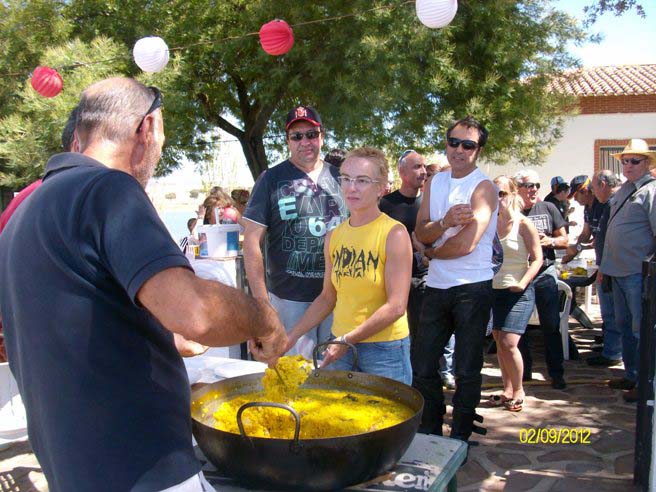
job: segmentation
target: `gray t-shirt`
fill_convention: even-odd
[[[642,261],[656,250],[656,181],[647,174],[634,183],[626,182],[611,199],[611,211],[604,244],[604,253],[601,265],[601,272],[606,275],[622,277],[642,272]],[[619,208],[626,198],[634,192],[638,187],[638,190]]]

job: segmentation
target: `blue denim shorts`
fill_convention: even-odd
[[[412,371],[410,359],[410,339],[407,337],[400,340],[385,342],[363,342],[355,345],[358,353],[358,364],[357,371],[385,377],[399,381],[408,385],[412,384]],[[353,355],[350,349],[344,356],[326,367],[326,369],[350,371],[353,365]]]
[[[512,292],[508,289],[494,289],[493,318],[493,328],[499,330],[520,335],[524,334],[535,305],[535,293],[533,285],[531,283],[524,292],[520,293]]]

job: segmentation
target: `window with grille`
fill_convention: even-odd
[[[622,176],[622,166],[621,162],[614,158],[611,154],[618,153],[624,149],[624,146],[601,146],[599,152],[599,169],[603,170],[607,169],[620,176]],[[656,145],[650,145],[649,150],[656,150]]]

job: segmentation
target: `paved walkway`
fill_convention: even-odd
[[[591,354],[590,348],[594,335],[602,334],[600,329],[587,330],[574,323],[570,323],[570,329],[581,354],[581,360],[565,362],[567,390],[554,390],[547,381],[543,352],[542,337],[537,328],[529,331],[534,353],[534,381],[526,384],[526,397],[523,412],[513,413],[501,408],[480,408],[488,435],[473,437],[480,445],[471,449],[468,462],[458,473],[458,491],[573,491],[579,492],[634,491],[640,490],[633,485],[633,465],[636,404],[626,404],[622,398],[622,391],[612,390],[605,384],[608,379],[623,376],[622,364],[609,368],[588,366],[583,360]],[[589,444],[525,444],[520,442],[520,429],[538,429],[561,428],[578,428],[589,429]],[[487,355],[485,359],[483,400],[501,390],[501,380],[496,355]],[[598,306],[592,305],[591,317],[596,327],[600,327]]]
[[[609,389],[605,383],[608,378],[622,376],[621,365],[610,368],[590,368],[583,360],[566,362],[566,377],[570,386],[565,390],[554,390],[545,380],[546,376],[541,338],[538,330],[531,330],[534,358],[534,382],[526,388],[527,396],[523,412],[513,413],[497,408],[480,408],[488,431],[487,436],[475,436],[480,445],[471,449],[468,462],[458,473],[459,491],[573,491],[580,492],[637,491],[632,482],[636,405],[623,403],[621,392]],[[0,492],[47,492],[47,485],[28,443],[20,443],[0,452]],[[547,429],[554,428],[589,428],[589,444],[524,444],[520,442],[520,429]],[[483,400],[500,389],[500,375],[495,355],[487,355],[485,359]],[[572,323],[571,331],[584,359],[590,354],[589,348],[594,334],[600,334],[600,330],[586,330]],[[596,327],[600,325],[597,306],[593,306],[592,317]]]

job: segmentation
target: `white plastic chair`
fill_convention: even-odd
[[[560,319],[560,326],[559,324],[563,348],[563,355],[565,360],[569,360],[569,336],[568,332],[569,326],[569,315],[571,307],[572,297],[572,290],[566,283],[560,280],[557,280],[557,284],[560,298],[561,308],[559,313]],[[535,307],[529,321],[528,325],[540,325],[538,313]]]
[[[559,314],[560,316],[560,329],[563,348],[563,352],[564,360],[569,360],[569,336],[568,332],[569,326],[569,317],[572,299],[573,296],[572,291],[568,284],[560,280],[557,280],[558,290],[561,297],[561,302],[562,306]],[[562,296],[566,296],[563,303]]]

